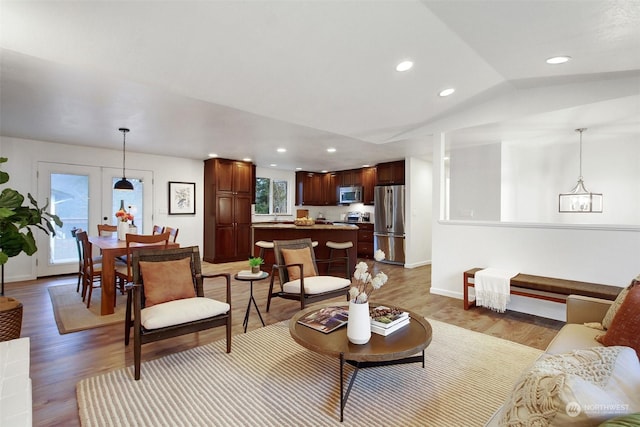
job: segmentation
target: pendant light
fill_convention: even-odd
[[[132,183],[126,179],[125,170],[125,162],[126,156],[125,158],[126,149],[125,151],[126,145],[126,133],[130,131],[128,128],[118,128],[123,134],[123,166],[122,179],[118,181],[114,184],[114,190],[133,190],[134,188]]]
[[[587,190],[583,182],[582,169],[582,135],[586,128],[579,128],[575,130],[580,133],[580,143],[579,174],[578,181],[574,188],[569,192],[559,194],[559,213],[581,212],[592,213],[602,213],[603,205],[603,195],[600,193],[592,193]]]

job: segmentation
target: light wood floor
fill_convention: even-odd
[[[81,379],[133,364],[132,348],[123,346],[123,326],[117,325],[60,335],[56,326],[47,287],[67,283],[75,283],[76,276],[61,276],[6,284],[5,294],[21,301],[24,307],[22,336],[31,338],[31,374],[33,389],[33,426],[79,426],[75,386]],[[544,349],[562,325],[561,322],[513,312],[499,314],[480,308],[464,311],[461,300],[430,294],[431,266],[409,269],[385,264],[380,267],[389,277],[389,282],[374,294],[373,300],[390,302],[431,318],[540,349]],[[208,343],[224,337],[224,327],[143,346],[143,361]],[[265,312],[268,286],[268,281],[254,283],[254,295],[266,323],[270,324],[289,319],[299,308],[298,302],[274,298],[269,314]],[[242,323],[249,298],[248,283],[233,281],[232,286],[233,334],[242,333]],[[233,273],[246,268],[246,261],[212,266],[216,271]],[[214,298],[221,294],[215,284],[205,284],[206,295]],[[263,326],[252,308],[248,330]]]

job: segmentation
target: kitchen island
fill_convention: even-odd
[[[357,260],[358,226],[349,224],[318,224],[306,226],[300,226],[289,223],[265,223],[252,223],[252,240],[254,256],[258,256],[261,249],[255,246],[255,242],[260,241],[288,240],[304,238],[309,238],[313,241],[317,241],[318,245],[315,249],[315,255],[317,260],[328,259],[330,250],[326,245],[326,241],[343,242],[352,242],[353,247],[349,249],[349,279],[353,274]],[[265,263],[262,269],[271,273],[272,266],[275,262],[272,250],[267,250],[265,254]],[[319,274],[326,274],[327,263],[318,263]],[[332,275],[339,275],[336,271]]]

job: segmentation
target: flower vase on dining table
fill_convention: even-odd
[[[129,223],[125,221],[118,221],[117,226],[117,230],[118,240],[126,240],[126,234],[129,233]]]
[[[347,327],[347,337],[351,343],[360,345],[368,343],[371,337],[371,326],[369,308],[369,302],[358,303],[351,300],[349,303],[349,313]]]

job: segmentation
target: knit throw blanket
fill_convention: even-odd
[[[518,274],[517,272],[492,268],[486,268],[475,273],[474,281],[475,285],[476,305],[486,307],[498,312],[502,313],[506,310],[506,306],[510,299],[510,279]]]

